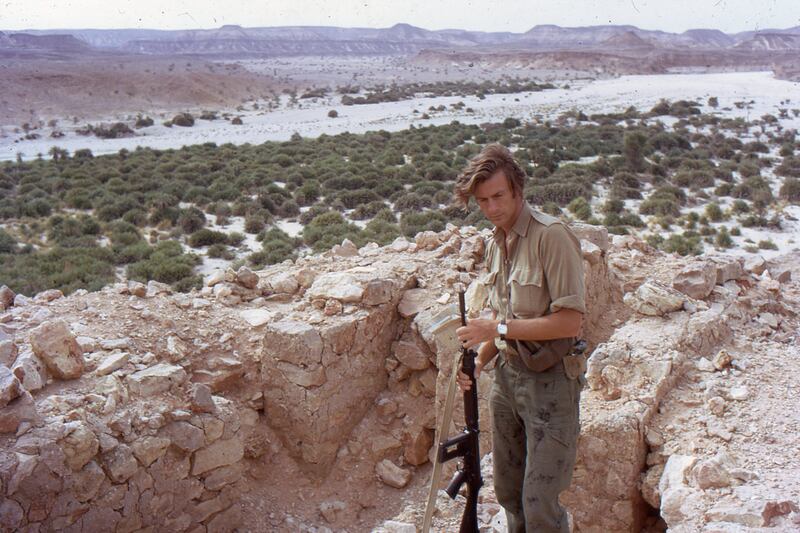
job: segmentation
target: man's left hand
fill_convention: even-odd
[[[491,341],[497,336],[497,329],[498,321],[494,319],[472,319],[466,325],[457,329],[457,335],[463,347],[470,348],[480,344],[484,342]]]

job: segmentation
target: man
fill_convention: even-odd
[[[499,354],[491,396],[495,490],[499,502],[506,511],[510,533],[568,532],[568,518],[558,499],[559,494],[570,486],[579,430],[579,403],[582,375],[564,362],[580,330],[585,311],[583,265],[579,241],[561,221],[532,209],[523,199],[524,173],[507,148],[497,144],[487,145],[469,164],[457,180],[454,196],[463,207],[473,198],[482,212],[496,227],[487,245],[486,259],[489,272],[486,281],[493,318],[474,319],[456,331],[460,340],[467,347],[479,345],[475,376]],[[470,380],[460,372],[459,384],[464,391],[470,388]]]

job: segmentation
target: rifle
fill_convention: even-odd
[[[461,370],[471,379],[471,388],[463,393],[465,418],[466,426],[460,434],[454,437],[440,442],[438,446],[433,478],[430,490],[429,501],[422,529],[423,533],[428,533],[432,516],[432,506],[435,496],[441,464],[456,458],[463,457],[461,467],[457,470],[445,491],[452,499],[456,498],[463,483],[467,485],[466,502],[459,533],[478,533],[477,507],[479,490],[483,484],[480,468],[479,437],[477,384],[474,376],[476,351],[461,347]],[[464,292],[459,291],[459,310],[462,327],[466,325],[466,316]],[[442,424],[442,432],[446,431],[446,425]],[[445,417],[449,425],[449,412]],[[455,383],[454,378],[451,382],[451,389]],[[454,375],[458,369],[453,368]]]

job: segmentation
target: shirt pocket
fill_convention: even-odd
[[[498,293],[496,285],[497,272],[488,272],[483,278],[479,280],[479,283],[484,286],[488,293],[488,299],[487,301],[490,308],[494,311],[499,311],[498,302],[499,304]]]
[[[544,282],[542,268],[535,266],[525,266],[512,269],[509,276],[511,305],[514,316],[521,318],[533,318],[543,315],[549,307],[549,300]]]

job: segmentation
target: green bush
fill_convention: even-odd
[[[715,240],[715,244],[718,248],[725,249],[731,248],[734,244],[730,234],[726,226],[722,226],[719,231],[716,235]]]
[[[227,242],[227,236],[225,233],[204,228],[203,228],[190,235],[188,241],[189,246],[195,248],[221,243],[223,244]]]
[[[672,234],[659,246],[663,251],[670,253],[676,253],[682,256],[691,255],[701,255],[703,248],[700,237],[695,235],[688,236],[684,235]]]
[[[185,234],[191,234],[201,229],[205,226],[206,220],[204,213],[199,209],[193,206],[186,209],[181,210],[177,220],[177,224]]]
[[[411,238],[415,237],[417,233],[424,231],[433,231],[438,232],[444,230],[446,223],[444,215],[437,211],[426,211],[424,212],[406,212],[401,216],[400,229],[405,236]]]
[[[794,178],[786,178],[780,189],[779,194],[781,198],[793,203],[797,203],[800,202],[800,179]]]
[[[341,213],[334,211],[330,211],[317,216],[306,225],[303,230],[303,240],[316,254],[329,249],[335,245],[340,244],[345,238],[349,239],[359,246],[364,245],[360,228],[353,224],[345,220]]]
[[[185,288],[187,283],[191,286],[195,285],[194,266],[200,262],[200,258],[193,254],[185,254],[181,245],[176,241],[170,240],[157,243],[149,257],[128,266],[126,270],[128,278],[144,282],[155,280],[162,283],[175,284],[183,282],[182,288]]]
[[[45,252],[5,254],[0,262],[0,279],[17,293],[31,295],[50,289],[59,289],[66,295],[82,287],[88,290],[98,290],[114,281],[115,271],[112,253],[109,249],[97,247],[89,248],[65,248],[57,247]]]
[[[705,214],[708,218],[710,220],[714,222],[718,222],[722,221],[725,217],[723,211],[717,203],[711,203],[706,205],[705,210]]]
[[[8,254],[15,253],[17,249],[17,240],[2,228],[0,228],[0,254]]]
[[[768,240],[760,240],[758,243],[758,247],[759,249],[770,250],[778,250],[778,246],[770,239],[766,239]]]
[[[578,219],[585,221],[589,219],[592,215],[592,210],[590,204],[586,200],[586,199],[581,196],[571,201],[567,207],[569,211],[573,213]]]
[[[190,127],[194,125],[195,121],[193,116],[189,113],[179,113],[173,117],[172,121],[171,121],[173,125],[184,127]]]

